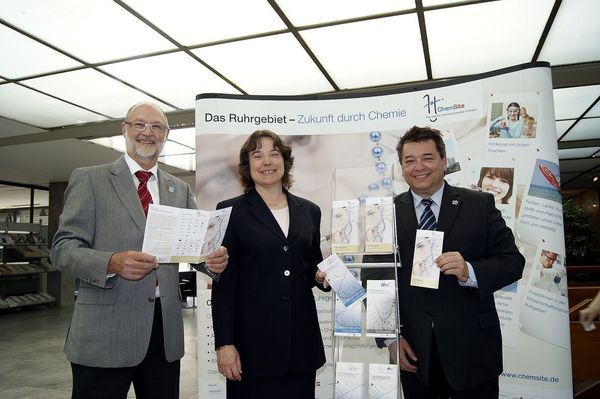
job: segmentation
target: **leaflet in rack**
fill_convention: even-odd
[[[155,204],[150,204],[147,218],[142,251],[149,254],[156,256],[159,263],[202,263],[208,255],[218,249],[223,240],[228,223],[232,208],[230,207],[213,211],[208,211],[179,208]]]
[[[369,366],[369,391],[368,398],[387,399],[396,399],[398,396],[398,389],[397,376],[398,370],[397,365],[385,364],[374,364],[372,362]]]
[[[334,335],[337,336],[346,336],[361,337],[361,328],[362,306],[357,305],[348,307],[347,308],[336,295],[335,308]]]
[[[363,397],[365,366],[363,363],[349,362],[337,362],[336,366],[335,393],[335,398],[338,399],[363,399]]]
[[[365,252],[370,253],[388,253],[393,251],[393,232],[394,228],[393,213],[393,201],[392,197],[374,197],[365,199]]]
[[[335,201],[332,204],[332,229],[331,238],[332,252],[337,253],[355,253],[359,251],[359,232],[358,227],[360,204],[358,199],[351,200]]]
[[[367,293],[368,297],[366,311],[366,335],[371,337],[392,338],[396,338],[397,334],[396,315],[396,303],[395,280],[367,280]]]

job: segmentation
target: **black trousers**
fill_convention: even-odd
[[[133,383],[137,399],[179,399],[180,361],[167,362],[164,352],[164,346],[163,327],[160,301],[157,297],[155,304],[154,318],[150,342],[146,356],[140,364],[132,367],[113,368],[91,367],[71,363],[73,379],[72,399],[125,399],[132,383]]]
[[[227,399],[315,399],[315,388],[316,372],[296,375],[288,373],[280,377],[258,377],[242,375],[242,381],[237,381],[227,380]]]
[[[497,376],[468,390],[461,391],[453,389],[448,382],[443,370],[435,337],[435,331],[432,335],[429,369],[428,385],[426,385],[417,373],[401,372],[401,380],[404,398],[408,399],[497,399],[499,395],[499,381]]]

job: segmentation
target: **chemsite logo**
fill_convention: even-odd
[[[424,106],[427,110],[427,117],[430,122],[436,122],[439,116],[461,113],[465,111],[465,104],[461,103],[457,103],[447,106],[442,103],[446,100],[444,98],[440,98],[427,94],[422,97],[425,101]]]

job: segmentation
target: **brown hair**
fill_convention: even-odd
[[[242,146],[240,150],[238,167],[239,179],[245,193],[252,191],[255,185],[250,173],[249,154],[260,147],[260,138],[269,138],[273,140],[273,145],[282,155],[284,163],[284,173],[282,179],[282,184],[285,189],[289,189],[293,183],[293,177],[290,172],[292,168],[294,159],[292,155],[292,148],[281,139],[278,135],[271,131],[267,130],[258,130],[251,134]]]
[[[513,182],[514,172],[513,168],[500,168],[486,167],[482,167],[480,173],[480,177],[478,183],[478,187],[481,187],[484,177],[487,175],[493,176],[502,179],[507,180],[509,184],[509,189],[507,193],[501,200],[501,204],[507,204],[512,195],[513,191]]]
[[[421,142],[430,140],[434,141],[437,150],[442,159],[446,157],[445,145],[440,131],[429,127],[423,127],[413,126],[402,136],[396,148],[400,164],[402,164],[402,153],[403,147],[406,143],[417,142]]]

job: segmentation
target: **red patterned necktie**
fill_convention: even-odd
[[[153,175],[152,172],[143,171],[139,170],[141,171],[134,172],[140,183],[137,190],[141,203],[144,213],[147,216],[149,205],[153,202],[152,197],[148,189],[147,184],[149,178]]]

